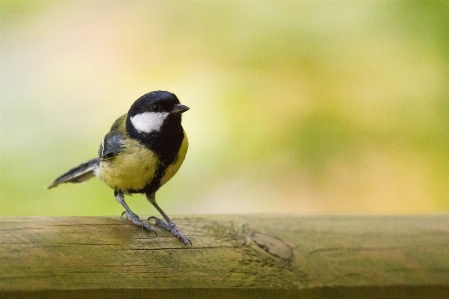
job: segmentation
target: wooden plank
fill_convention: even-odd
[[[267,298],[271,297],[302,298],[443,298],[449,294],[449,215],[420,216],[298,216],[224,215],[218,216],[177,217],[175,221],[182,232],[192,240],[194,247],[186,248],[167,232],[159,231],[157,237],[119,218],[83,217],[0,217],[0,298],[110,298],[162,296],[166,298],[192,297],[229,298]]]

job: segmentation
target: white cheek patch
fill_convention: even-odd
[[[138,114],[130,118],[132,124],[136,130],[140,133],[149,133],[155,131],[159,131],[164,121],[169,113],[165,112],[156,113],[154,112],[147,112]]]

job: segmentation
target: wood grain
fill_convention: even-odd
[[[224,298],[353,298],[437,298],[449,294],[449,215],[419,216],[299,216],[224,215],[218,216],[179,217],[174,219],[180,230],[192,240],[193,247],[187,248],[167,232],[159,231],[157,237],[120,218],[82,217],[0,217],[0,298],[144,298],[161,295],[165,298],[193,297]]]

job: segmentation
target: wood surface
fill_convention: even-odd
[[[193,241],[193,247],[187,248],[167,232],[158,229],[158,237],[118,217],[0,217],[0,298],[388,298],[449,298],[449,215],[415,216],[317,216],[222,215],[214,216],[174,217],[175,224]]]

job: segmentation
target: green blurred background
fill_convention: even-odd
[[[449,209],[449,7],[448,1],[340,1],[274,2],[80,1],[1,1],[1,104],[0,215],[120,215],[122,208],[115,202],[112,190],[95,178],[82,185],[67,184],[48,191],[44,189],[61,173],[96,155],[99,144],[115,119],[126,112],[135,99],[152,90],[170,90],[192,109],[184,115],[183,123],[190,140],[188,156],[179,173],[158,192],[158,201],[168,214],[241,213],[447,213]],[[141,194],[127,199],[132,209],[143,216],[156,213]]]

